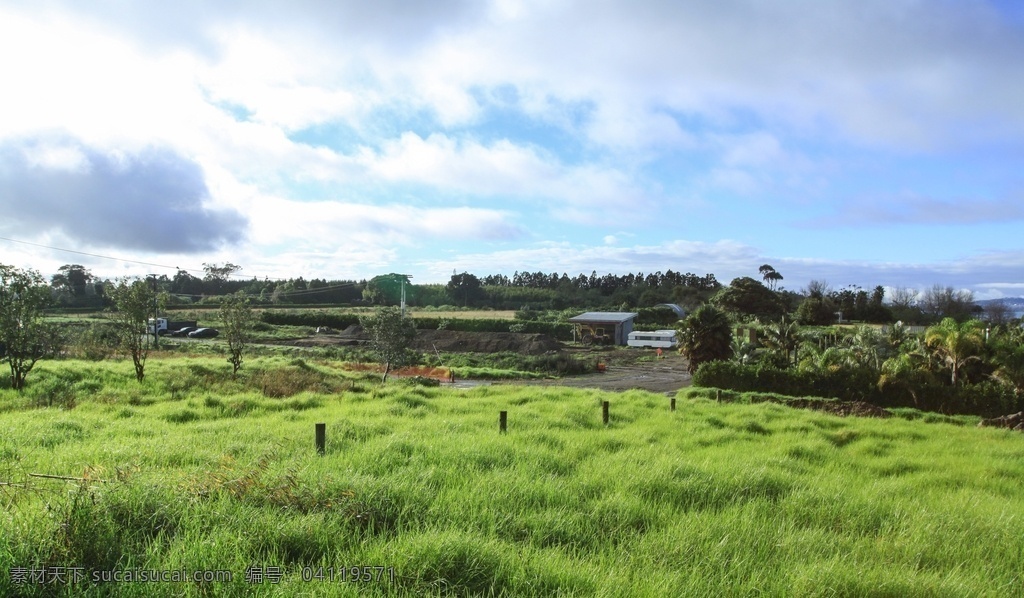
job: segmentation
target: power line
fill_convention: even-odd
[[[111,260],[163,268],[178,270],[180,268],[152,263],[108,256],[80,251],[73,250],[55,247],[24,241],[4,237],[0,237],[0,240],[5,240],[11,242],[59,251],[92,257]]]
[[[205,274],[206,270],[194,269],[186,269],[175,266],[170,266],[141,261],[86,252],[56,247],[14,239],[0,236],[0,240],[5,240],[11,242],[58,251],[116,261],[136,264],[179,271],[183,271],[197,274],[201,273]],[[247,278],[251,275],[245,275],[233,273],[228,275]]]
[[[9,238],[0,236],[1,240],[52,250],[116,261],[186,272],[206,274],[206,270],[186,269],[175,266],[171,266],[92,253],[56,247]],[[289,296],[314,293],[353,286],[359,283],[353,282],[347,282],[340,285],[331,285],[315,289],[288,291],[283,293]],[[258,280],[256,275],[249,274],[231,273],[229,276],[247,279],[251,278]],[[286,282],[283,278],[278,282]]]

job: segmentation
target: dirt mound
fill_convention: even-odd
[[[532,333],[491,332],[466,332],[443,330],[418,330],[411,346],[418,351],[429,352],[436,350],[440,352],[483,352],[487,353],[507,351],[533,355],[537,355],[562,349],[560,343],[549,335]],[[349,346],[367,343],[371,339],[360,325],[352,325],[345,329],[333,334],[319,334],[311,337],[289,341],[288,344],[296,346]]]
[[[1017,413],[983,420],[977,425],[980,427],[997,427],[1010,429],[1024,432],[1024,412]]]
[[[784,405],[795,408],[816,410],[843,417],[849,416],[887,418],[893,416],[887,410],[872,404],[861,401],[837,401],[806,399],[783,400],[773,397],[760,397],[765,402],[770,402]]]
[[[422,351],[431,351],[435,350],[445,352],[482,352],[489,353],[507,351],[533,355],[543,354],[552,351],[558,351],[561,347],[560,343],[549,335],[532,333],[490,332],[465,332],[442,330],[419,330],[412,344],[413,348]]]
[[[795,407],[807,408],[845,417],[846,416],[869,417],[887,418],[893,415],[884,409],[872,404],[860,401],[794,401],[789,404]],[[793,403],[807,402],[807,405],[798,405]]]

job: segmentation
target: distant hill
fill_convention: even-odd
[[[1024,297],[1011,297],[1007,298],[982,300],[976,301],[977,304],[986,309],[991,305],[996,304],[1003,304],[1015,318],[1020,318],[1024,317]]]
[[[984,307],[991,304],[997,304],[1001,303],[1012,309],[1024,309],[1024,297],[1010,297],[1008,298],[994,299],[980,300],[975,303]]]

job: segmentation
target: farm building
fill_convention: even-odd
[[[629,333],[633,330],[633,321],[639,314],[631,312],[586,312],[567,320],[576,325],[575,338],[585,344],[597,343],[602,344],[626,345]]]

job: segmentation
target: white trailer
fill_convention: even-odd
[[[629,333],[627,342],[627,346],[634,347],[671,348],[676,346],[677,342],[675,330],[659,330],[655,331],[634,331]]]

